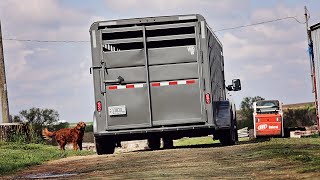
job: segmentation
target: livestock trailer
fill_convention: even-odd
[[[150,150],[160,148],[160,140],[163,140],[164,148],[169,148],[173,146],[173,139],[185,137],[191,137],[212,135],[224,145],[233,145],[237,139],[236,116],[235,105],[227,97],[227,91],[237,91],[241,89],[240,79],[232,80],[232,85],[226,86],[224,74],[224,61],[222,45],[200,14],[189,15],[152,17],[94,22],[90,28],[92,57],[92,65],[91,70],[93,74],[95,104],[96,108],[94,112],[94,132],[97,154],[104,154],[113,153],[116,145],[123,141],[147,139]]]

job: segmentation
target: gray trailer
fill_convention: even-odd
[[[92,65],[91,70],[93,74],[95,102],[95,107],[93,125],[97,154],[108,154],[113,153],[116,145],[123,141],[147,139],[150,149],[159,149],[161,138],[165,148],[172,148],[174,139],[185,137],[192,137],[212,135],[224,145],[233,145],[237,139],[236,115],[235,106],[227,97],[227,91],[237,91],[241,89],[240,80],[236,79],[232,81],[232,85],[225,86],[224,63],[222,45],[211,30],[202,15],[190,15],[155,17],[94,22],[90,29],[92,54]]]

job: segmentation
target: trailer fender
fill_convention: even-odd
[[[217,129],[230,129],[231,125],[231,120],[235,119],[234,118],[235,113],[233,112],[232,103],[229,102],[231,101],[220,101],[218,104],[217,114],[216,119],[216,123]]]

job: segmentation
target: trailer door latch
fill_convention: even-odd
[[[90,68],[90,74],[92,74],[92,70],[95,69],[101,69],[103,67],[101,66],[93,66],[91,67]]]

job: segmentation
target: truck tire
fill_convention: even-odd
[[[227,146],[234,145],[236,141],[237,137],[237,128],[235,128],[235,120],[234,122],[232,111],[230,114],[231,118],[231,122],[230,129],[220,130],[219,133],[219,139],[220,143],[224,146]]]
[[[108,138],[95,138],[96,153],[99,155],[108,154],[113,154],[115,150],[115,142],[112,140]]]
[[[153,136],[151,137],[149,137],[148,140],[148,145],[149,149],[153,150],[157,150],[160,149],[160,143],[161,145],[160,139],[159,137]]]
[[[238,142],[239,141],[238,130],[237,124],[237,120],[236,115],[234,120],[235,126],[235,131],[234,129],[235,133],[235,142]]]
[[[168,137],[164,138],[163,139],[163,147],[164,149],[168,149],[173,148],[173,140],[170,138],[166,138]]]
[[[220,136],[219,140],[220,142],[223,146],[227,146],[234,145],[236,141],[235,132],[234,130],[223,130],[220,132]]]

